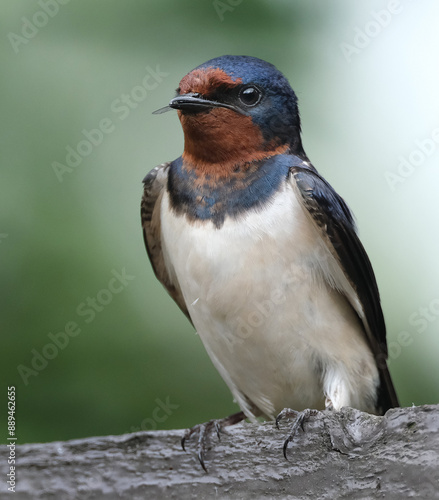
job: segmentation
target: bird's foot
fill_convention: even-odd
[[[306,409],[302,411],[297,411],[287,408],[285,408],[280,412],[276,418],[275,423],[277,428],[279,429],[279,423],[282,419],[290,417],[295,417],[296,419],[291,429],[290,433],[284,442],[283,447],[283,453],[286,460],[288,460],[287,455],[287,451],[289,443],[293,440],[299,427],[304,431],[304,423],[309,420],[310,416],[316,416],[320,411],[313,409]]]
[[[207,473],[207,469],[204,462],[207,440],[211,431],[215,431],[219,441],[220,439],[220,435],[223,430],[223,428],[240,422],[246,418],[245,414],[243,412],[239,412],[222,419],[214,419],[204,423],[196,425],[190,429],[187,430],[181,441],[182,448],[186,452],[185,445],[187,440],[193,435],[198,435],[198,440],[196,449],[197,457],[204,471]]]

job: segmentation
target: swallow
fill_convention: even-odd
[[[254,57],[228,55],[209,60],[185,75],[168,106],[157,111],[177,110],[184,136],[184,151],[179,158],[156,167],[145,177],[141,213],[145,244],[155,275],[196,329],[213,363],[242,411],[218,422],[228,425],[246,418],[253,422],[259,417],[273,420],[289,411],[300,412],[296,427],[317,410],[329,409],[338,410],[345,406],[380,415],[399,404],[387,365],[386,329],[377,284],[369,258],[357,235],[354,218],[346,203],[312,165],[303,148],[297,96],[284,75],[271,64]],[[197,431],[203,441],[206,427],[195,426],[185,437]],[[204,455],[201,449],[198,456],[204,468]]]

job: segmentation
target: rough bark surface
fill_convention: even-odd
[[[2,477],[1,498],[30,499],[135,499],[217,499],[370,499],[439,498],[439,405],[392,409],[383,417],[372,416],[346,407],[339,412],[322,412],[305,423],[305,431],[300,430],[288,448],[288,462],[283,458],[282,445],[294,420],[282,421],[278,431],[270,421],[261,425],[245,423],[227,428],[220,441],[213,434],[206,457],[207,474],[202,470],[194,453],[196,441],[193,437],[187,444],[188,453],[180,447],[181,430],[145,432],[116,436],[99,437],[41,444],[17,445],[16,494],[6,491],[7,447],[2,447],[1,469]]]

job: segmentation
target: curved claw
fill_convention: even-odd
[[[214,421],[210,421],[204,424],[200,424],[198,428],[199,430],[199,434],[197,450],[197,456],[200,463],[204,471],[207,473],[207,470],[204,463],[205,449],[207,438],[208,431],[209,431],[214,423]]]
[[[185,446],[185,442],[187,438],[186,434],[182,437],[181,442],[181,444],[183,451],[186,451]]]
[[[211,420],[203,424],[199,424],[188,430],[185,433],[181,440],[181,445],[183,450],[186,451],[185,446],[186,441],[194,434],[198,433],[197,456],[199,462],[205,472],[208,472],[204,462],[206,445],[209,433],[214,429],[219,441],[224,426],[233,425],[245,419],[245,416],[243,412],[239,412],[223,419],[217,420]]]
[[[290,434],[285,441],[283,447],[283,453],[286,460],[288,460],[287,456],[287,452],[288,444],[293,440],[298,428],[302,423],[301,415],[299,415],[291,430]]]
[[[194,428],[187,430],[181,440],[181,444],[183,451],[186,451],[185,446],[185,444],[186,440],[190,438],[193,433],[198,427],[199,426],[195,426]]]
[[[293,440],[296,434],[299,427],[304,431],[304,424],[310,417],[318,414],[318,410],[308,409],[299,412],[289,409],[285,409],[280,412],[275,421],[277,428],[279,428],[278,424],[280,420],[286,416],[296,416],[296,419],[292,427],[289,435],[284,442],[283,447],[283,454],[286,460],[288,460],[287,455],[287,451],[289,443]]]
[[[283,448],[283,453],[284,457],[288,462],[289,460],[287,456],[287,453],[288,445],[290,441],[290,439],[288,438],[284,441]]]
[[[200,450],[197,455],[199,462],[205,472],[208,473],[208,471],[205,465],[204,460],[204,450]]]

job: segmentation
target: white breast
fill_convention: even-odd
[[[236,219],[228,218],[219,230],[210,221],[194,222],[170,210],[168,194],[162,199],[162,244],[169,273],[177,277],[192,320],[213,362],[228,385],[241,408],[251,419],[257,409],[272,419],[283,408],[323,408],[327,396],[335,408],[347,405],[361,408],[366,392],[374,391],[376,375],[373,360],[364,360],[365,343],[360,322],[345,298],[327,284],[324,269],[334,266],[334,261],[301,206],[291,186],[287,183],[271,202],[258,211],[254,210]]]

